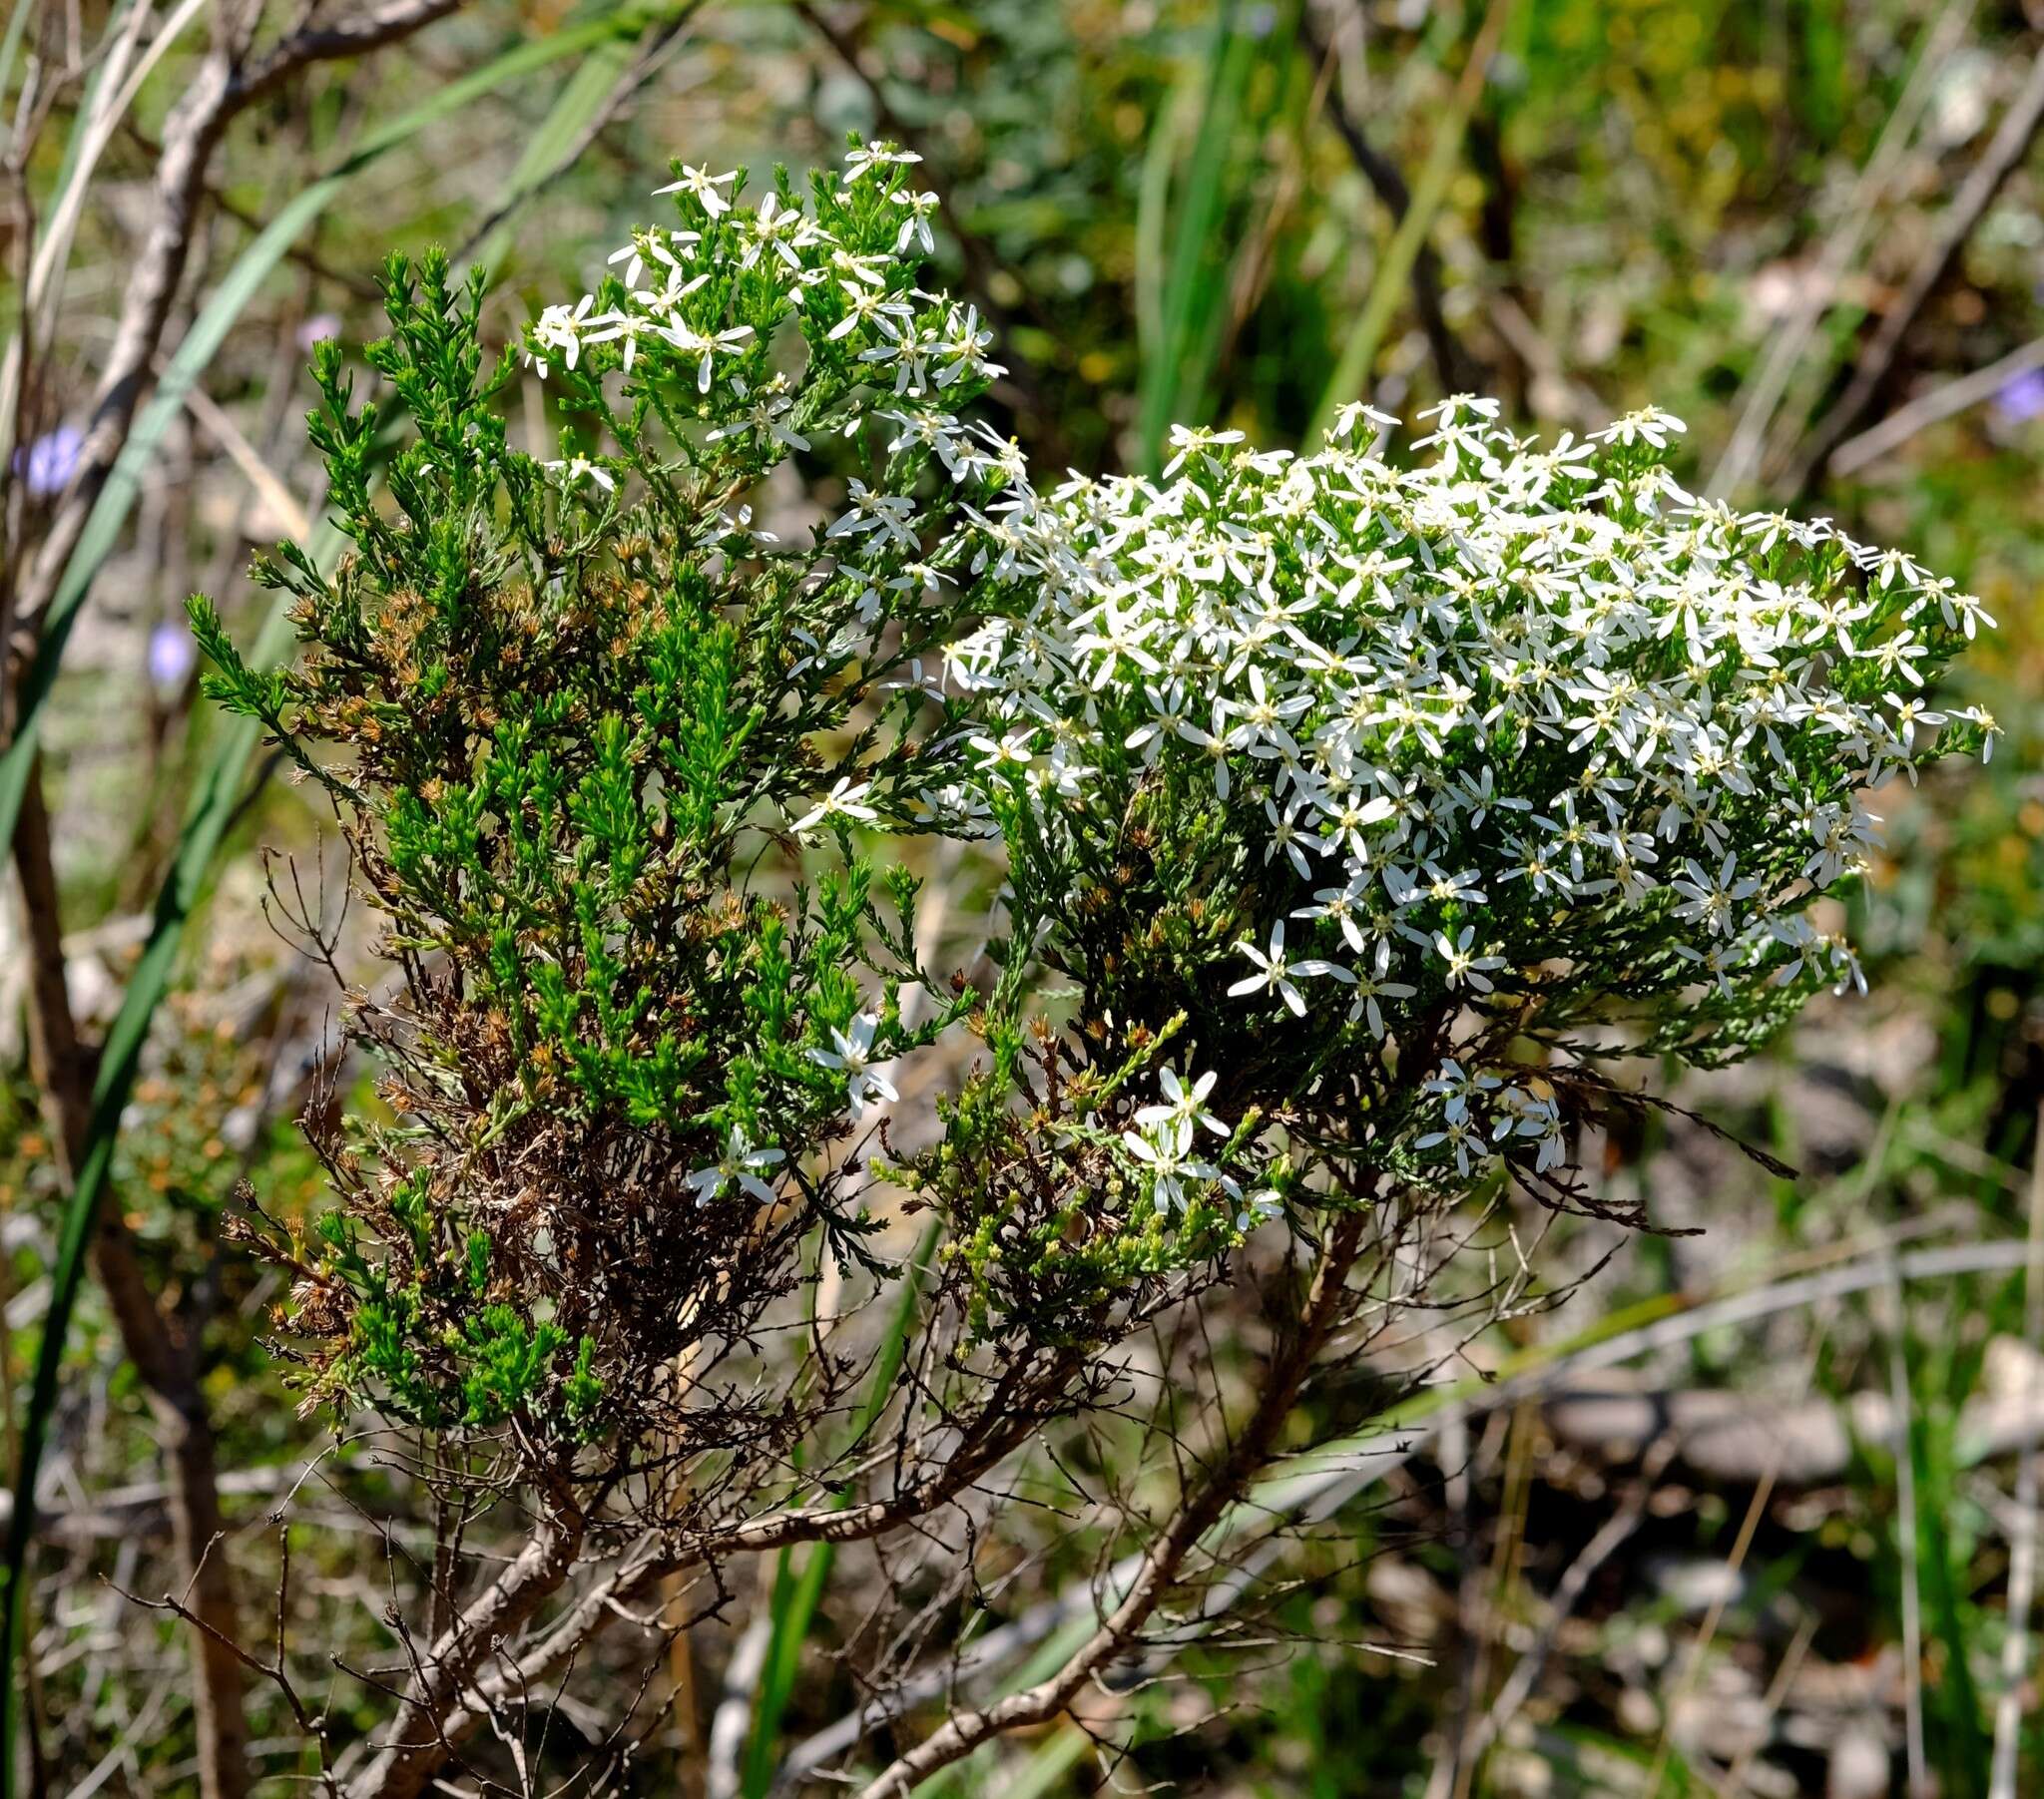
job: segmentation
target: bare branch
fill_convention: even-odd
[[[1828,470],[1839,447],[1864,418],[1886,380],[1907,335],[1928,300],[1945,279],[2009,174],[2021,163],[2044,123],[2044,48],[2040,48],[1985,153],[1967,176],[1940,223],[1937,232],[1870,342],[1860,354],[1851,382],[1812,432],[1796,463],[1785,504],[1791,505],[1806,495]]]
[[[262,96],[311,63],[366,55],[457,11],[468,0],[387,0],[330,25],[301,29],[268,52],[240,69],[229,86],[226,97],[235,111]]]
[[[202,1790],[209,1799],[236,1799],[247,1790],[246,1725],[239,1668],[220,1643],[236,1630],[235,1601],[226,1562],[206,1553],[222,1532],[215,1438],[199,1376],[196,1318],[191,1338],[182,1338],[157,1303],[118,1207],[102,1206],[93,1243],[93,1268],[109,1300],[125,1349],[147,1388],[167,1465],[169,1502],[178,1561],[188,1573],[208,1632],[195,1640],[195,1707],[199,1736]],[[92,1130],[92,1071],[70,1008],[40,760],[32,768],[13,848],[30,934],[32,1036],[41,1087],[67,1182],[84,1159]]]
[[[1148,1552],[1127,1595],[1057,1675],[987,1706],[959,1712],[915,1748],[898,1757],[861,1792],[860,1799],[903,1799],[928,1776],[968,1755],[982,1743],[1008,1731],[1043,1723],[1063,1712],[1091,1677],[1135,1646],[1147,1621],[1176,1582],[1187,1561],[1206,1533],[1246,1491],[1268,1460],[1316,1357],[1345,1314],[1350,1297],[1346,1284],[1363,1235],[1360,1213],[1346,1213],[1336,1221],[1299,1318],[1273,1367],[1256,1408],[1227,1453],[1181,1503],[1169,1525]]]

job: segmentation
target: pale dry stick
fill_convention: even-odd
[[[231,418],[196,383],[186,394],[185,403],[194,418],[235,463],[269,508],[284,535],[301,540],[311,536],[312,526],[309,516]]]
[[[1817,1628],[1819,1617],[1811,1610],[1802,1617],[1762,1700],[1762,1722],[1764,1730],[1771,1729]],[[1747,1792],[1746,1777],[1766,1738],[1758,1731],[1736,1755],[1725,1777],[1716,1787],[1717,1799],[1739,1799]]]
[[[250,48],[256,21],[246,17],[227,26],[167,119],[149,210],[150,229],[132,261],[127,296],[106,355],[75,471],[23,581],[16,605],[15,632],[28,636],[28,646],[0,647],[18,658],[32,643],[129,434],[191,253],[214,153],[235,119],[314,62],[361,55],[408,36],[459,9],[468,0],[381,0],[348,17],[292,33],[258,56]],[[0,675],[12,675],[0,659]]]
[[[1975,0],[1948,0],[1854,187],[1840,226],[1828,238],[1813,278],[1788,322],[1771,336],[1766,355],[1742,407],[1731,438],[1706,486],[1707,497],[1723,499],[1754,475],[1783,395],[1812,331],[1831,303],[1839,281],[1857,253],[1872,215],[1899,164],[1945,64],[1970,20]]]
[[[1865,350],[1845,391],[1815,427],[1791,475],[1784,501],[1785,508],[1793,508],[1829,469],[1832,455],[1857,426],[1884,383],[1911,326],[1958,258],[1964,246],[2011,172],[2022,162],[2044,122],[2044,46],[2039,47],[2020,90],[2011,102],[1986,152],[1969,173],[1941,220],[1935,237]]]
[[[1673,1746],[1673,1733],[1677,1711],[1695,1688],[1716,1633],[1731,1602],[1736,1577],[1743,1567],[1775,1487],[1780,1462],[1779,1448],[1759,1481],[1727,1562],[1728,1582],[1712,1600],[1666,1708],[1660,1740],[1644,1791],[1645,1799],[1657,1799],[1665,1780]],[[1803,1386],[1805,1393],[1814,1381],[1826,1331],[1821,1320],[1804,1369]]]
[[[1465,1556],[1472,1544],[1471,1479],[1474,1458],[1468,1408],[1457,1403],[1447,1409],[1437,1426],[1445,1541]],[[1474,1609],[1471,1593],[1481,1570],[1473,1566],[1465,1571],[1455,1592],[1457,1667],[1453,1715],[1442,1726],[1444,1739],[1459,1744],[1475,1703],[1477,1633],[1468,1624]],[[1456,1768],[1456,1756],[1451,1752],[1437,1759],[1421,1799],[1449,1799]]]
[[[9,134],[11,152],[17,142],[13,169],[21,184],[16,197],[21,216],[17,285],[22,298],[0,367],[0,456],[11,451],[24,422],[23,358],[41,335],[42,292],[47,283],[47,252],[68,242],[92,163],[96,162],[112,129],[102,137],[96,129],[112,98],[121,92],[130,61],[149,22],[151,7],[137,4],[124,18],[118,18],[93,56],[100,66],[93,108],[75,127],[81,156],[77,177],[70,192],[59,197],[58,210],[39,236],[24,173],[48,114],[30,127],[24,117]],[[85,72],[75,58],[69,69],[57,77],[50,98]],[[22,101],[26,113],[35,73],[33,61],[24,82]]]
[[[772,1618],[763,1609],[741,1634],[728,1661],[723,1695],[713,1717],[708,1746],[707,1799],[739,1799],[753,1712],[752,1697],[763,1674],[772,1635]]]
[[[2039,1491],[2037,1411],[2032,1404],[2027,1416],[2017,1470],[2004,1635],[2000,1665],[2001,1689],[1997,1699],[1988,1799],[2015,1799],[2023,1694],[2029,1664],[2029,1615],[2036,1583]],[[2025,1272],[2025,1340],[2033,1353],[2025,1373],[2032,1400],[2038,1383],[2036,1355],[2044,1349],[2044,1105],[2039,1106],[2033,1159]]]
[[[1918,1121],[1912,1126],[1912,1130],[1922,1145],[1934,1151],[1938,1157],[1970,1175],[1993,1182],[2012,1196],[2026,1192],[2028,1183],[2021,1170],[1993,1155]]]
[[[1922,1697],[1922,1641],[1916,1496],[1913,1458],[1912,1403],[1903,1350],[1907,1313],[1901,1278],[1891,1256],[1884,1288],[1889,1328],[1889,1376],[1897,1473],[1898,1549],[1902,1578],[1901,1596],[1904,1703],[1904,1741],[1907,1799],[1923,1799],[1928,1790]],[[1899,1102],[1887,1106],[1873,1140],[1854,1174],[1851,1203],[1857,1208],[1868,1202],[1878,1172],[1885,1164],[1899,1118]],[[1897,1220],[1897,1232],[1911,1221]]]
[[[132,68],[127,67],[153,10],[147,5],[137,6],[103,78],[101,97],[83,128],[69,185],[37,243],[21,313],[36,338],[44,336],[45,316],[58,296],[60,279],[89,193],[94,170],[149,75],[206,4],[206,0],[183,0]],[[10,341],[4,364],[0,364],[0,420],[11,419],[22,372],[21,358],[24,335],[18,332]]]
[[[1532,1644],[1520,1655],[1487,1711],[1472,1732],[1467,1754],[1472,1766],[1478,1762],[1529,1699],[1560,1634],[1597,1573],[1642,1526],[1659,1477],[1673,1458],[1676,1446],[1673,1436],[1664,1436],[1650,1447],[1624,1501],[1613,1512],[1563,1574],[1549,1601],[1548,1614]]]
[[[1777,1470],[1773,1464],[1763,1471],[1726,1564],[1728,1578],[1724,1588],[1714,1595],[1666,1707],[1660,1739],[1644,1790],[1645,1799],[1659,1799],[1673,1749],[1673,1732],[1678,1711],[1694,1689],[1736,1585],[1736,1577],[1744,1563],[1774,1489]]]
[[[2031,340],[1989,365],[1939,385],[1902,406],[1875,425],[1842,443],[1830,460],[1830,471],[1838,476],[1849,476],[1896,448],[1926,428],[1984,401],[2021,375],[2044,366],[2044,336]]]
[[[681,1740],[682,1756],[676,1784],[677,1799],[696,1799],[706,1791],[703,1735],[700,1724],[697,1670],[690,1630],[684,1621],[673,1628],[669,1643],[670,1705]],[[661,1615],[686,1619],[687,1575],[673,1573],[661,1582]],[[677,1388],[686,1387],[703,1344],[696,1338],[676,1357],[674,1365]],[[691,1485],[687,1470],[680,1472],[672,1511],[681,1512]]]
[[[125,1763],[131,1763],[135,1745],[149,1741],[166,1704],[172,1695],[176,1682],[167,1676],[156,1683],[140,1711],[124,1727],[113,1745],[93,1768],[66,1794],[66,1799],[91,1799]]]
[[[1928,1790],[1922,1697],[1922,1635],[1918,1557],[1918,1525],[1913,1459],[1912,1404],[1902,1343],[1907,1318],[1899,1276],[1887,1283],[1891,1319],[1889,1367],[1891,1401],[1894,1411],[1894,1451],[1897,1473],[1898,1547],[1902,1576],[1902,1633],[1905,1751],[1908,1799],[1921,1799]]]

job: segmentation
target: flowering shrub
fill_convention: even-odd
[[[982,560],[1008,604],[949,652],[948,669],[985,720],[973,779],[1009,848],[1017,928],[1077,979],[1098,1014],[1129,1024],[1183,1014],[1194,1053],[1224,1080],[1214,1105],[1291,1110],[1356,1162],[1402,1179],[1454,1185],[1495,1156],[1555,1192],[1572,1124],[1607,1096],[1595,1065],[1622,1053],[1714,1064],[1746,1052],[1823,983],[1858,978],[1851,951],[1811,910],[1860,871],[1878,825],[1860,797],[1892,771],[1991,743],[1991,718],[1930,710],[1923,688],[1976,632],[1979,605],[1896,554],[1776,515],[1739,517],[1685,495],[1664,464],[1676,420],[1648,411],[1546,449],[1500,429],[1494,402],[1460,397],[1434,409],[1414,468],[1383,459],[1393,421],[1354,405],[1315,454],[1253,451],[1236,432],[1179,430],[1165,480],[1075,481],[1046,499],[1014,493],[989,522]],[[1198,1116],[1181,1113],[1132,1146],[1175,1192]]]
[[[493,365],[479,347],[480,279],[455,292],[442,257],[387,271],[391,337],[368,352],[410,428],[373,495],[381,429],[321,342],[314,433],[353,552],[330,578],[290,546],[258,576],[293,595],[304,660],[290,673],[249,669],[203,601],[192,612],[220,700],[262,721],[335,806],[398,980],[394,1003],[357,996],[351,1024],[385,1069],[376,1107],[308,1121],[337,1199],[308,1232],[255,1208],[248,1234],[290,1271],[307,1406],[373,1410],[426,1438],[461,1519],[430,1574],[439,1634],[418,1654],[390,1735],[349,1791],[414,1794],[482,1721],[519,1709],[614,1619],[700,1574],[722,1595],[725,1558],[910,1531],[968,1496],[1051,1424],[1127,1396],[1117,1346],[1229,1272],[1247,1236],[1273,1217],[1269,1372],[1249,1418],[1194,1478],[1102,1633],[1037,1695],[945,1726],[872,1789],[901,1792],[1000,1728],[1049,1716],[1118,1655],[1272,1455],[1317,1358],[1364,1309],[1385,1330],[1454,1264],[1431,1223],[1503,1168],[1552,1204],[1595,1203],[1569,1172],[1571,1129],[1625,1099],[1602,1069],[1614,1056],[1737,1057],[1853,961],[1811,909],[1855,874],[1876,826],[1859,795],[1890,771],[1991,740],[1985,715],[1928,710],[1921,690],[1975,631],[1979,608],[1907,561],[1781,518],[1740,518],[1690,501],[1662,462],[1673,421],[1648,413],[1546,450],[1510,438],[1487,401],[1450,401],[1402,469],[1362,407],[1310,456],[1247,450],[1234,432],[1181,431],[1167,476],[1033,487],[1024,458],[964,412],[1001,375],[975,312],[917,285],[933,208],[898,149],[872,144],[799,193],[783,173],[755,208],[738,177],[680,167],[670,223],[634,231],[593,293],[547,309]],[[982,982],[925,968],[909,861],[887,835],[1001,843],[1008,882]],[[816,1299],[828,1265],[901,1290],[896,1339],[859,1402]],[[906,1063],[956,1027],[979,1047],[951,1060],[920,1150],[888,1141]],[[788,460],[837,500],[803,542],[776,539],[751,508]],[[523,360],[568,424],[552,458],[514,448],[496,402]],[[461,1530],[512,1493],[530,1540],[471,1592],[457,1570]],[[906,1269],[874,1245],[874,1168],[933,1229]],[[548,1596],[592,1563],[582,1593],[542,1629]]]
[[[370,1401],[432,1428],[490,1428],[515,1419],[541,1463],[608,1429],[628,1444],[675,1424],[685,1396],[657,1372],[692,1340],[741,1337],[790,1284],[793,1249],[818,1221],[854,1257],[861,1222],[838,1204],[844,1173],[824,1151],[892,1094],[883,1065],[934,1036],[959,1008],[947,992],[909,1026],[899,989],[922,980],[910,932],[915,880],[851,855],[845,827],[894,821],[946,753],[928,744],[922,698],[901,673],[956,632],[960,602],[943,567],[922,560],[916,493],[934,465],[940,489],[974,497],[1006,484],[1013,453],[954,419],[995,373],[973,314],[914,287],[930,202],[902,184],[904,157],[875,149],[798,197],[785,180],[755,209],[738,204],[738,178],[688,170],[671,191],[679,222],[636,231],[596,293],[541,314],[522,349],[574,423],[551,461],[515,449],[491,403],[518,367],[514,351],[486,369],[475,329],[482,286],[450,292],[443,259],[387,273],[391,338],[369,350],[415,433],[386,471],[394,511],[371,497],[377,416],[354,407],[335,344],[314,353],[324,407],[312,425],[354,553],[330,581],[292,548],[258,576],[295,594],[305,659],[297,672],[260,675],[243,665],[205,604],[194,615],[223,702],[262,719],[333,798],[407,989],[401,1015],[363,1009],[358,1022],[388,1065],[388,1114],[321,1143],[343,1204],[320,1220],[317,1247],[273,1243],[298,1271],[294,1320],[319,1341],[307,1400]],[[850,501],[814,544],[782,545],[755,527],[743,497],[792,453],[848,445]],[[801,864],[792,837],[843,848]],[[743,1436],[750,1412],[735,1406],[717,1427]]]

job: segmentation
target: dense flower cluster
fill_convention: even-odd
[[[772,345],[755,324],[733,321],[735,288],[747,277],[773,290],[811,321],[806,336],[846,347],[858,366],[903,398],[926,404],[961,382],[983,382],[1002,371],[984,355],[992,340],[974,309],[915,288],[937,196],[905,186],[899,174],[921,159],[913,153],[875,144],[850,153],[843,178],[819,176],[806,208],[784,184],[753,208],[734,202],[740,172],[713,175],[686,165],[682,179],[655,192],[675,199],[683,224],[641,225],[608,259],[623,274],[574,302],[548,305],[528,330],[526,360],[544,380],[556,365],[572,372],[594,345],[616,345],[617,366],[628,374],[650,347],[664,369],[685,363],[698,393],[707,397],[720,382],[746,407],[708,433],[711,443],[749,436],[780,452],[811,447],[794,382],[769,368]],[[910,501],[854,483],[854,494],[867,502],[831,529],[832,538],[869,530],[899,536],[913,512]],[[848,434],[859,426],[863,407],[831,421]],[[896,419],[911,435],[927,415],[919,412]],[[870,227],[876,206],[887,228],[876,238]],[[938,437],[955,445],[955,426]]]
[[[1287,1078],[1302,1087],[1336,1065],[1376,1083],[1370,1149],[1411,1173],[1452,1168],[1462,1178],[1499,1153],[1540,1174],[1563,1163],[1570,1120],[1552,1082],[1515,1069],[1501,1019],[1550,1044],[1621,996],[1651,1018],[1631,1047],[1735,1055],[1817,985],[1858,978],[1850,948],[1812,916],[1813,902],[1860,870],[1878,826],[1863,797],[1893,770],[1992,741],[1990,718],[1928,709],[1923,686],[1982,622],[1978,604],[1897,555],[1775,515],[1741,517],[1691,499],[1664,464],[1678,421],[1649,410],[1549,448],[1511,437],[1491,401],[1459,397],[1434,410],[1406,468],[1384,456],[1395,421],[1355,405],[1313,455],[1260,452],[1229,430],[1178,429],[1162,480],[1076,481],[1042,496],[1019,452],[961,413],[999,372],[977,313],[917,285],[935,200],[906,181],[913,155],[870,144],[800,200],[784,180],[755,208],[740,203],[741,177],[686,166],[671,188],[681,223],[635,229],[597,291],[541,313],[525,346],[541,377],[586,382],[620,370],[646,395],[691,394],[707,454],[740,455],[751,475],[831,439],[862,446],[866,464],[813,546],[784,549],[738,515],[732,546],[800,568],[808,603],[790,675],[870,680],[884,645],[904,702],[933,701],[958,728],[912,771],[860,764],[786,805],[784,827],[808,841],[853,827],[1007,836],[1019,928],[1106,999],[1118,958],[1082,941],[1104,868],[1126,883],[1130,842],[1200,886],[1191,908],[1228,931],[1176,942],[1172,984],[1354,1054],[1293,1058]],[[1197,1116],[1151,1108],[1119,1137],[1122,1165],[1163,1216],[1204,1192],[1247,1224],[1274,1206],[1261,1157],[1201,1158]],[[857,1124],[892,1091],[871,1067],[908,1046],[877,1014],[823,1023],[806,1059]],[[548,467],[592,509],[610,503],[623,464],[577,450]],[[705,1199],[760,1182],[753,1142],[739,1137],[695,1178]],[[1234,1111],[1289,1100],[1281,1091],[1223,1090]],[[773,320],[806,340],[799,361],[774,341]]]
[[[976,785],[1027,871],[1053,956],[1102,868],[1128,870],[1132,835],[1147,829],[1152,864],[1200,863],[1205,905],[1239,920],[1216,974],[1241,1008],[1296,1015],[1321,1040],[1362,1040],[1385,1071],[1423,1044],[1396,1084],[1425,1103],[1397,1108],[1397,1147],[1464,1176],[1497,1151],[1544,1169],[1562,1160],[1564,1120],[1550,1085],[1477,1066],[1460,1046],[1499,1018],[1579,1020],[1598,997],[1691,993],[1732,1006],[1858,975],[1850,948],[1810,917],[1813,900],[1861,868],[1878,826],[1862,797],[1896,769],[1992,741],[1986,714],[1928,710],[1924,684],[1984,621],[1978,603],[1896,554],[1777,515],[1739,516],[1684,494],[1663,462],[1678,421],[1650,410],[1545,448],[1500,429],[1495,402],[1460,397],[1435,409],[1409,469],[1382,456],[1394,420],[1351,406],[1324,448],[1304,457],[1244,447],[1240,432],[1179,429],[1164,479],[1076,480],[1046,498],[1018,488],[984,517],[979,566],[1009,603],[950,651],[947,673],[979,717]]]

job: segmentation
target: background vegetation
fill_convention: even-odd
[[[1174,419],[1295,444],[1343,398],[1409,413],[1464,387],[1495,393],[1522,426],[1579,430],[1651,401],[1689,419],[1682,472],[1703,491],[1827,514],[1980,592],[2000,624],[1951,696],[1991,707],[2008,731],[1991,764],[1885,794],[1891,852],[1856,907],[1873,993],[1821,1003],[1770,1057],[1679,1097],[1800,1170],[1777,1179],[1680,1120],[1591,1146],[1608,1182],[1681,1237],[1575,1222],[1548,1238],[1551,1279],[1596,1273],[1566,1306],[1499,1327],[1385,1446],[1314,1490],[1312,1529],[1255,1572],[1255,1624],[1082,1700],[1074,1716],[971,1767],[948,1791],[1022,1798],[1165,1782],[1211,1794],[2021,1793],[2044,1783],[2031,1611],[2044,1380],[2034,1138],[2044,1088],[2044,606],[2043,15],[1978,0],[1572,0],[740,5],[672,0],[312,8],[16,0],[0,41],[0,201],[11,347],[0,380],[7,650],[0,816],[18,874],[0,933],[0,1390],[10,1454],[45,1436],[25,1617],[36,1781],[54,1793],[196,1791],[202,1748],[182,1624],[158,1610],[182,1536],[260,1612],[287,1545],[309,1628],[346,1665],[377,1663],[376,1596],[430,1525],[431,1494],[296,1417],[264,1339],[274,1278],[222,1239],[236,1181],[308,1209],[322,1189],[294,1119],[368,1079],[331,1055],[332,985],[273,931],[266,867],[332,926],[343,971],[367,968],[311,798],[198,694],[184,596],[216,593],[239,641],[282,647],[248,553],[321,517],[303,415],[310,344],[378,334],[377,263],[436,243],[491,270],[484,335],[503,342],[542,304],[583,288],[675,154],[755,171],[829,158],[848,129],[900,138],[943,201],[937,259],[993,326],[1010,373],[989,404],[1041,465],[1154,469]],[[626,1785],[675,1790],[739,1794],[796,1786],[882,1651],[859,1630],[884,1563],[813,1555],[695,1630],[640,1708]],[[1097,1549],[1045,1524],[1003,1589],[1015,1616],[1085,1586]],[[275,1689],[254,1684],[247,1758],[258,1791],[284,1793],[304,1770]],[[976,868],[943,866],[923,935],[966,965]],[[208,59],[234,33],[284,61],[208,114]],[[88,1241],[96,1245],[39,1429],[37,1359]],[[510,426],[545,454],[552,428],[533,382],[513,394]],[[184,1478],[200,1453],[216,1465],[219,1517],[191,1517]],[[796,528],[836,497],[786,482],[772,504]],[[1321,1429],[1370,1413],[1366,1392],[1318,1392]],[[599,1741],[617,1720],[575,1700],[557,1729]],[[110,397],[134,414],[120,461],[101,457]],[[382,1715],[353,1685],[336,1736],[364,1734]],[[29,1021],[62,1013],[80,1041],[31,1047]],[[75,1195],[100,1183],[105,1228],[87,1234]]]

